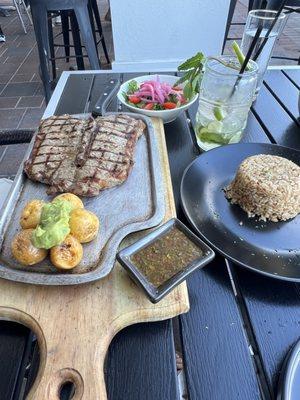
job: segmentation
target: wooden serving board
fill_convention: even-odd
[[[110,343],[114,336],[123,328],[134,323],[167,319],[189,310],[189,303],[185,281],[158,304],[152,304],[140,289],[131,280],[117,262],[112,272],[106,277],[98,281],[82,285],[70,286],[41,286],[14,282],[0,279],[0,318],[22,323],[34,331],[37,336],[41,354],[39,371],[35,382],[27,398],[29,400],[59,400],[59,390],[63,383],[70,380],[75,386],[75,394],[72,400],[107,400],[103,369],[105,356]],[[166,206],[165,221],[176,215],[175,211],[163,125],[159,119],[153,119],[159,146],[165,188]],[[131,235],[124,239],[120,246],[124,247],[146,233],[140,232]]]

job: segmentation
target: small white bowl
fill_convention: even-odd
[[[165,82],[174,85],[179,78],[177,76],[170,75],[147,75],[134,78],[122,84],[118,92],[117,96],[120,102],[133,112],[138,113],[145,115],[149,117],[154,117],[161,118],[165,124],[176,119],[179,115],[181,113],[189,108],[198,98],[198,93],[187,103],[181,106],[174,109],[164,110],[148,110],[142,109],[129,105],[125,100],[123,94],[124,92],[127,93],[129,81],[130,83],[133,79],[139,83],[151,80],[156,80],[158,76],[161,82]],[[184,87],[184,85],[179,85],[180,87]]]

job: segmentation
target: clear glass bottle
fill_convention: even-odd
[[[255,55],[260,46],[264,41],[270,27],[273,25],[277,12],[273,10],[251,10],[248,15],[244,31],[241,46],[241,50],[246,55],[258,28],[261,26],[263,28],[252,54]],[[259,67],[258,79],[256,93],[257,94],[261,86],[265,72],[268,66],[277,37],[281,32],[287,20],[286,14],[281,13],[273,27],[263,48],[256,61]]]

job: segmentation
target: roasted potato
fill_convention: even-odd
[[[79,240],[80,243],[86,243],[92,241],[97,235],[99,228],[99,220],[97,216],[93,213],[84,209],[74,209],[70,214],[69,226],[70,228],[70,233]]]
[[[69,202],[73,205],[74,209],[78,208],[83,209],[84,207],[82,200],[77,196],[71,193],[62,193],[54,198],[52,201],[59,199],[64,200]]]
[[[45,203],[44,201],[36,199],[35,199],[27,203],[22,212],[20,220],[20,224],[23,229],[25,229],[36,228],[40,221],[41,216],[42,208]]]
[[[11,247],[12,253],[14,258],[22,264],[25,265],[33,265],[38,263],[45,259],[47,255],[47,250],[37,248],[32,244],[31,240],[32,234],[34,230],[32,229],[25,229],[18,233],[14,238],[12,242]]]
[[[68,235],[60,245],[55,246],[51,248],[50,253],[50,258],[53,265],[59,269],[67,270],[76,267],[80,262],[83,256],[83,250],[82,246],[78,240],[74,237],[72,235]]]

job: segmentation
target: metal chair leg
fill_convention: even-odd
[[[268,1],[269,0],[250,0],[248,6],[248,12],[254,9],[266,9]]]
[[[51,95],[51,83],[48,63],[49,53],[48,32],[47,11],[45,7],[36,5],[36,6],[31,8],[35,33],[39,55],[41,76],[45,94],[46,102],[48,103],[50,99]]]
[[[83,6],[76,6],[74,10],[80,30],[81,34],[87,53],[90,62],[91,68],[96,70],[101,68],[98,59],[97,52],[95,44],[94,37],[91,25],[86,22],[90,20],[89,13],[87,7]]]
[[[230,28],[233,16],[237,1],[238,0],[231,0],[230,3],[228,15],[227,19],[225,32],[222,49],[222,54],[223,54],[226,43],[226,41],[228,37],[228,35]]]
[[[74,49],[76,57],[77,66],[78,70],[84,70],[85,68],[82,50],[82,46],[80,36],[79,28],[74,11],[71,11],[70,16],[71,27],[73,39],[74,47]]]
[[[70,56],[70,46],[69,27],[69,12],[64,10],[65,11],[61,11],[61,12],[62,32],[63,36],[64,45],[66,58],[66,62],[69,62]]]
[[[96,32],[95,23],[94,19],[93,12],[90,2],[88,2],[88,7],[87,5],[88,10],[89,18],[91,26],[94,39],[96,49],[97,53],[97,57],[99,58],[97,43]]]
[[[30,23],[30,25],[33,25],[32,19],[30,14],[29,7],[27,7],[24,0],[21,0],[21,2],[23,5],[25,11],[27,15],[28,19]]]
[[[27,34],[27,32],[22,16],[20,11],[19,6],[16,0],[13,0],[14,5],[15,7],[20,21],[25,34]]]
[[[54,40],[53,35],[52,20],[51,15],[48,15],[48,23],[49,41],[49,47],[51,59],[52,71],[52,76],[53,80],[55,80],[57,75],[56,74],[56,66],[55,57]]]
[[[110,61],[108,53],[106,46],[105,40],[103,34],[102,26],[99,12],[98,5],[96,0],[90,0],[93,11],[95,18],[98,31],[100,35],[102,47],[104,52],[107,63],[110,63]]]

